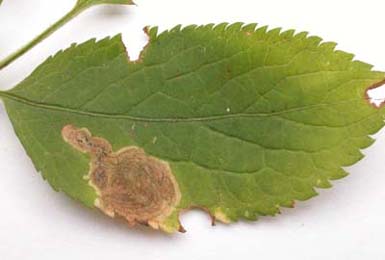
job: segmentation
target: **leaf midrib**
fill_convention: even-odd
[[[338,102],[334,103],[326,103],[322,104],[310,105],[274,112],[268,113],[236,113],[220,115],[198,117],[182,118],[170,118],[172,117],[164,118],[159,118],[141,117],[128,115],[116,114],[112,114],[99,112],[95,112],[80,110],[64,107],[58,105],[41,103],[16,95],[7,91],[0,91],[0,97],[6,99],[7,99],[31,106],[37,108],[55,111],[64,112],[81,115],[93,117],[97,117],[113,119],[124,119],[138,122],[159,123],[180,123],[199,122],[216,121],[237,118],[247,118],[268,117],[280,115],[293,112],[297,112],[324,106],[337,105],[345,103],[348,103],[359,100],[357,99],[352,99]]]

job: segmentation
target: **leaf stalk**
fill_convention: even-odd
[[[13,53],[8,56],[4,59],[0,61],[0,70],[6,67],[18,58],[25,54],[27,52],[34,47],[39,43],[48,37],[56,31],[75,17],[85,9],[87,9],[77,5],[75,7],[60,19],[56,22],[50,26],[40,34],[28,43]]]

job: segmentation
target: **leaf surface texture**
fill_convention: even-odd
[[[181,191],[181,199],[172,212],[162,222],[160,228],[170,232],[180,229],[178,217],[181,210],[193,207],[205,208],[213,217],[227,223],[242,218],[254,220],[259,216],[278,214],[280,207],[292,207],[295,200],[306,200],[316,195],[315,188],[327,188],[331,186],[330,181],[347,175],[342,167],[352,165],[363,157],[360,151],[374,142],[369,136],[384,126],[383,110],[374,108],[365,98],[365,89],[384,80],[384,73],[372,71],[370,65],[353,60],[353,55],[335,50],[335,44],[322,42],[320,38],[292,31],[284,31],[237,23],[213,25],[180,27],[158,34],[156,28],[148,29],[149,43],[143,51],[138,61],[129,61],[120,36],[96,41],[92,40],[60,52],[43,63],[29,77],[2,96],[16,132],[37,169],[52,186],[93,208],[98,194],[83,177],[89,173],[90,155],[77,151],[63,140],[61,131],[66,124],[88,129],[92,135],[109,141],[114,151],[131,146],[139,147],[151,156],[168,163]]]

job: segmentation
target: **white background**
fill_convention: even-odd
[[[306,202],[298,203],[296,209],[284,209],[282,215],[275,218],[264,218],[254,223],[240,222],[229,226],[221,225],[211,228],[208,216],[199,210],[182,214],[182,223],[189,232],[170,236],[144,228],[128,229],[124,223],[110,219],[95,211],[86,209],[63,194],[54,192],[35,170],[16,137],[2,105],[0,112],[0,259],[164,259],[371,259],[385,259],[385,131],[376,134],[377,141],[373,146],[365,150],[366,158],[347,170],[352,174],[343,180],[334,182],[334,189],[320,190],[320,196]],[[159,25],[161,30],[169,28],[177,24],[233,22],[240,21],[309,31],[313,34],[322,36],[325,40],[339,42],[338,48],[356,54],[356,58],[375,65],[376,70],[385,70],[385,33],[383,13],[385,6],[383,0],[349,1],[321,0],[260,0],[137,0],[138,7],[101,6],[87,11],[0,73],[0,89],[6,89],[12,87],[26,76],[47,57],[60,49],[68,47],[72,42],[81,42],[93,37],[100,38],[122,32],[131,57],[136,58],[146,39],[141,29],[146,25]],[[0,58],[10,53],[37,34],[69,10],[75,1],[71,0],[4,0],[0,10]]]

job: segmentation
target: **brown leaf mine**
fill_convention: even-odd
[[[96,206],[109,216],[120,216],[126,219],[131,227],[136,224],[149,225],[156,229],[161,228],[162,223],[173,211],[178,204],[181,196],[179,188],[175,178],[167,162],[162,161],[154,157],[148,155],[141,149],[134,146],[126,147],[114,153],[111,146],[107,140],[99,137],[93,137],[89,131],[85,128],[79,129],[71,125],[66,125],[62,130],[62,136],[65,141],[78,150],[90,154],[90,170],[87,176],[89,183],[97,192],[98,198],[95,202]]]

